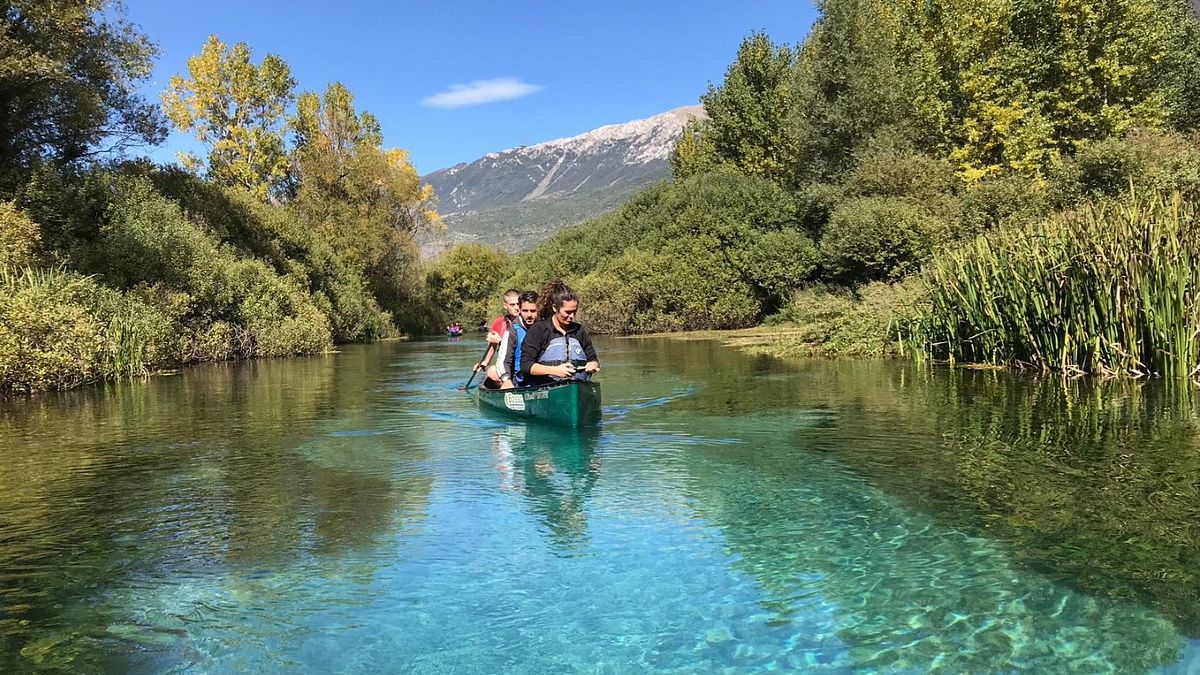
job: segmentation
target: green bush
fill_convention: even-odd
[[[104,323],[82,301],[99,290],[93,280],[69,272],[0,266],[0,392],[30,392],[48,389],[73,387],[106,376],[102,364],[107,346]]]
[[[180,205],[188,215],[222,243],[244,256],[260,259],[280,275],[293,279],[312,296],[313,303],[328,317],[334,341],[340,343],[378,339],[395,333],[392,316],[381,309],[362,268],[334,250],[305,219],[301,211],[290,206],[264,203],[248,192],[224,187],[179,170],[167,168],[153,172],[152,177],[159,190]]]
[[[100,229],[100,239],[94,253],[96,268],[110,284],[122,288],[159,282],[178,288],[185,287],[190,276],[210,264],[218,257],[217,242],[187,219],[177,204],[158,193],[148,179],[118,180],[118,190],[109,206],[107,220]]]
[[[40,230],[27,214],[17,208],[14,202],[0,202],[0,266],[22,266],[32,264],[41,242]]]
[[[678,247],[658,255],[632,249],[579,281],[577,288],[581,296],[581,315],[589,327],[597,332],[638,333],[710,329],[742,328],[751,325],[762,315],[762,303],[756,299],[755,290],[727,260],[719,256],[694,255],[697,250],[714,250],[715,240],[701,237],[680,242]],[[695,247],[686,255],[680,249],[688,245]]]
[[[805,231],[817,238],[828,222],[830,216],[839,203],[845,199],[844,187],[840,184],[824,183],[806,183],[796,190],[794,197],[796,202],[797,214],[797,221]]]
[[[1200,148],[1196,134],[1186,135],[1181,133],[1136,130],[1122,137],[1113,137],[1088,144],[1072,157],[1059,163],[1051,171],[1049,181],[1049,198],[1056,207],[1065,208],[1090,200],[1120,196],[1128,193],[1131,188],[1138,192],[1179,192],[1188,200],[1200,199]]]
[[[942,199],[959,191],[963,183],[949,162],[924,155],[898,152],[883,152],[864,156],[846,179],[844,188],[846,197],[908,197],[924,203]]]
[[[833,277],[850,283],[877,280],[898,280],[917,269],[931,255],[934,245],[944,240],[948,229],[944,221],[930,215],[908,200],[884,197],[866,197],[845,201],[834,211],[820,243],[826,267]]]
[[[498,249],[479,243],[467,243],[454,246],[425,268],[425,286],[436,311],[439,325],[458,320],[465,326],[476,326],[489,320],[502,309],[498,297],[507,288],[505,284],[513,269],[512,257]],[[517,288],[540,290],[543,280]]]
[[[966,238],[999,228],[1031,223],[1047,216],[1050,210],[1045,186],[1040,182],[1015,175],[981,181],[970,188],[964,195],[961,219],[955,233],[956,237]]]
[[[174,321],[171,303],[179,299],[152,289],[126,294],[98,283],[96,279],[60,269],[19,268],[0,266],[0,363],[0,392],[70,388],[93,380],[142,375],[153,368],[183,361],[185,344],[179,324]]]
[[[816,286],[796,292],[792,302],[776,319],[792,322],[798,332],[785,338],[776,350],[786,354],[817,353],[874,356],[897,354],[903,347],[904,331],[926,302],[922,283],[908,280],[897,284],[874,282],[863,286],[854,291],[842,287]]]
[[[694,175],[676,184],[653,187],[616,212],[562,232],[517,261],[517,271],[504,285],[538,288],[546,279],[561,275],[585,293],[583,304],[598,332],[634,332],[747,327],[784,302],[792,290],[810,278],[817,267],[817,248],[800,226],[798,204],[788,193],[766,179],[747,176],[727,166],[710,172]]]
[[[768,300],[768,304],[776,306],[804,283],[809,280],[817,268],[821,257],[818,248],[806,234],[795,229],[788,229],[762,233],[752,238],[734,251],[739,268],[744,270],[746,276]]]

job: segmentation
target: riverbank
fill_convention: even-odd
[[[686,340],[717,340],[726,346],[751,354],[763,354],[785,359],[809,357],[867,356],[874,357],[896,356],[903,353],[900,326],[912,316],[923,295],[922,286],[912,282],[891,284],[877,282],[862,286],[855,294],[842,289],[819,286],[797,291],[787,306],[759,326],[741,329],[651,333],[650,336]]]
[[[642,338],[664,338],[682,341],[696,341],[711,340],[744,353],[755,355],[766,355],[784,359],[811,357],[835,357],[851,355],[831,348],[828,344],[815,339],[814,326],[789,323],[777,325],[764,325],[745,329],[725,330],[703,330],[697,331],[654,333],[646,335],[621,336],[621,339]],[[898,353],[893,350],[886,353],[856,353],[855,356],[890,356]]]

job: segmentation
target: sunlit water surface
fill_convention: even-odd
[[[600,340],[605,416],[596,433],[567,432],[487,415],[457,389],[479,345],[474,342],[383,343],[324,357],[199,367],[177,375],[14,402],[0,411],[0,672],[25,672],[667,673],[784,671],[824,673],[912,672],[1198,673],[1200,536],[1198,416],[1190,394],[1155,385],[1093,384],[919,367],[899,362],[816,361],[792,365],[739,355],[707,342]]]

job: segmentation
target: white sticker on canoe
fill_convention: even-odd
[[[504,397],[505,405],[508,409],[516,411],[525,411],[525,401],[520,393],[505,393]]]

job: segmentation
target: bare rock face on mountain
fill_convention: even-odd
[[[421,179],[432,185],[439,198],[439,210],[447,225],[446,233],[424,243],[423,252],[430,256],[455,243],[478,240],[512,252],[528,249],[563,227],[586,220],[620,206],[642,187],[669,176],[669,154],[688,120],[704,115],[700,105],[675,109],[646,119],[598,128],[580,135],[491,153],[475,161],[436,171]]]

